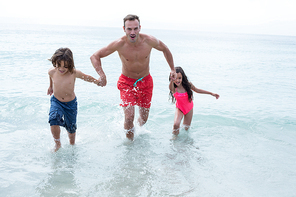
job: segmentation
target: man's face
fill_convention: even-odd
[[[132,20],[134,21],[127,20],[125,23],[125,25],[124,30],[128,39],[131,43],[135,43],[137,41],[138,37],[141,27],[138,20]]]

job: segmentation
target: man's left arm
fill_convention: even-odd
[[[162,51],[166,59],[166,60],[168,63],[171,70],[170,75],[174,80],[176,76],[175,68],[174,67],[174,63],[172,54],[167,46],[161,41],[153,37],[152,36],[151,41],[153,48],[158,49],[156,50]]]

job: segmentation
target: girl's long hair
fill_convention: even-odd
[[[191,102],[193,98],[193,93],[191,89],[191,86],[185,73],[181,67],[175,67],[176,74],[177,73],[181,73],[182,77],[182,85],[186,91],[188,95],[188,99],[190,103]],[[176,100],[175,97],[174,97],[172,92],[170,90],[170,95],[173,103],[175,103]],[[174,85],[175,89],[177,87],[175,83]]]

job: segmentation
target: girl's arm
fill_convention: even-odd
[[[79,78],[85,81],[97,84],[98,86],[99,81],[100,80],[98,80],[93,77],[89,75],[85,74],[79,70],[76,69],[76,78]]]
[[[219,97],[219,95],[215,93],[214,93],[204,90],[196,88],[190,81],[189,83],[191,84],[191,88],[194,92],[202,94],[208,94],[213,96],[216,97],[217,100]]]
[[[170,78],[170,82],[169,87],[170,91],[174,94],[176,91],[174,85],[174,80],[171,76]]]

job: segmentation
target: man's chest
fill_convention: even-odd
[[[142,46],[132,47],[125,47],[118,51],[119,54],[122,60],[132,62],[140,62],[148,60],[150,56],[151,50],[153,48],[146,46],[144,46],[140,45]]]

